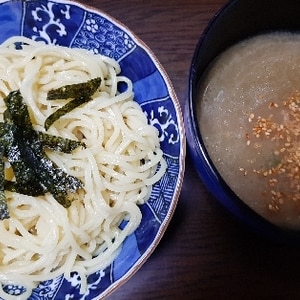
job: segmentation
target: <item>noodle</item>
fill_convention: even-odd
[[[11,218],[0,221],[0,281],[4,284],[20,285],[26,287],[26,292],[19,296],[8,296],[1,287],[0,296],[6,299],[26,299],[40,281],[48,280],[63,274],[67,279],[72,271],[77,271],[81,278],[81,289],[86,288],[86,277],[97,270],[107,267],[114,259],[119,252],[124,239],[136,229],[141,220],[141,213],[138,205],[144,203],[150,197],[152,185],[162,177],[166,169],[166,164],[159,146],[158,132],[155,128],[147,124],[147,119],[140,107],[134,100],[132,81],[123,76],[119,76],[120,68],[117,62],[107,57],[96,56],[85,51],[38,43],[23,37],[14,37],[4,42],[0,47],[0,120],[3,120],[3,113],[6,108],[3,100],[11,91],[19,89],[28,107],[34,129],[44,131],[43,125],[47,117],[65,104],[66,100],[46,100],[48,91],[69,84],[80,83],[96,77],[101,77],[100,89],[94,95],[92,100],[68,113],[55,122],[49,129],[47,133],[71,139],[80,140],[85,143],[86,148],[78,148],[69,154],[47,150],[47,156],[65,172],[80,179],[84,184],[84,189],[77,192],[77,197],[69,208],[65,208],[56,201],[50,193],[36,197],[5,191]],[[127,86],[125,91],[117,92],[120,81]],[[125,220],[126,225],[121,228],[120,223]],[[15,43],[23,46],[17,50]]]

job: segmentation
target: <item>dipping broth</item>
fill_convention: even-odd
[[[224,180],[239,197],[256,212],[274,224],[284,227],[299,229],[300,225],[300,34],[277,32],[253,37],[243,41],[230,48],[222,54],[211,64],[202,81],[199,89],[197,113],[200,131],[206,148],[213,163]]]

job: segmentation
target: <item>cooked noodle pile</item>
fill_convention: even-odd
[[[19,89],[28,107],[33,125],[36,130],[45,131],[43,125],[46,118],[64,104],[68,100],[46,100],[47,91],[66,85],[83,82],[96,77],[102,77],[100,90],[95,93],[92,100],[68,113],[52,125],[47,133],[75,140],[82,140],[87,148],[79,147],[69,154],[47,150],[48,157],[67,173],[76,177],[84,182],[84,189],[79,191],[76,199],[68,209],[59,204],[50,193],[36,197],[6,191],[11,218],[0,221],[0,279],[3,284],[8,283],[22,285],[27,288],[25,300],[38,282],[50,279],[64,273],[66,277],[73,271],[77,271],[81,277],[84,291],[86,276],[110,264],[119,252],[124,239],[136,229],[142,219],[138,205],[143,203],[150,197],[152,185],[159,180],[167,168],[159,144],[157,129],[147,124],[145,116],[140,107],[133,99],[132,83],[129,79],[119,75],[120,68],[116,61],[78,49],[72,49],[41,44],[21,37],[16,37],[8,40],[0,46],[0,122],[6,107],[3,100],[11,91]],[[127,87],[124,92],[118,92],[117,87],[120,82]],[[16,49],[15,42],[27,44]],[[8,165],[7,175],[13,178]],[[125,228],[119,226],[124,219]],[[7,298],[2,290],[0,296]]]

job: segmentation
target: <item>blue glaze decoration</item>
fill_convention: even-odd
[[[77,272],[72,273],[70,278],[59,277],[40,283],[28,300],[59,299],[79,299],[92,300],[104,296],[127,276],[135,271],[137,265],[141,264],[149,249],[154,249],[177,203],[184,167],[185,143],[184,128],[178,103],[164,72],[145,45],[134,36],[130,31],[117,21],[100,11],[85,7],[78,3],[69,1],[25,0],[12,0],[10,1],[0,1],[0,43],[12,36],[20,35],[50,44],[84,49],[116,59],[120,64],[123,75],[127,76],[133,81],[136,101],[141,104],[142,108],[150,123],[156,127],[159,133],[160,142],[168,167],[166,174],[154,187],[149,201],[141,206],[142,218],[141,224],[135,232],[127,238],[119,255],[112,264],[103,270],[99,270],[89,276],[87,290],[84,295],[80,294],[80,282]],[[22,293],[22,287],[8,285],[3,288],[10,293],[16,295]]]

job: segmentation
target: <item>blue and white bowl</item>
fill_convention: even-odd
[[[39,41],[74,48],[83,48],[116,59],[121,66],[122,74],[128,77],[134,83],[135,99],[142,107],[151,124],[155,124],[159,130],[161,147],[168,166],[167,172],[155,186],[148,202],[140,207],[142,212],[142,220],[140,225],[134,233],[126,239],[120,254],[110,266],[103,270],[99,270],[88,277],[88,288],[85,295],[80,295],[78,277],[76,273],[72,274],[71,278],[67,279],[62,276],[42,283],[34,290],[29,300],[56,299],[84,299],[88,300],[97,299],[107,296],[137,271],[155,249],[161,239],[172,216],[176,206],[181,188],[184,170],[185,152],[185,132],[179,103],[173,88],[165,71],[149,48],[125,26],[102,11],[88,7],[79,3],[61,0],[56,1],[46,0],[12,0],[10,1],[0,1],[0,43],[12,36],[20,35]],[[10,293],[19,294],[23,287],[9,286],[3,288]]]

